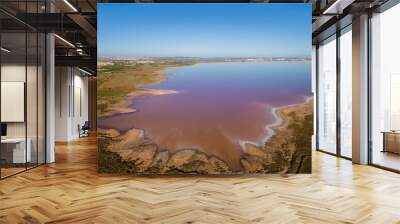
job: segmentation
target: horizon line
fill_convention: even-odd
[[[135,56],[117,55],[100,55],[96,58],[107,57],[121,57],[148,58],[311,58],[311,54],[310,56],[211,56],[207,57],[201,56]]]

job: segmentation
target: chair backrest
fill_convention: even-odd
[[[89,129],[90,128],[90,124],[89,121],[85,121],[84,125],[81,127],[84,128]]]

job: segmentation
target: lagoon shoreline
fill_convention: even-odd
[[[276,107],[272,107],[271,112],[272,116],[273,114],[274,122],[272,123],[266,124],[265,128],[266,132],[265,136],[264,136],[260,142],[255,142],[243,140],[244,141],[240,140],[240,144],[243,150],[245,148],[245,144],[249,143],[250,144],[256,145],[258,146],[266,144],[276,133],[277,130],[281,127],[287,122],[287,117],[283,116],[281,112],[287,109],[290,109],[295,108],[292,110],[297,111],[296,107],[302,107],[307,104],[312,103],[313,99],[313,96],[308,96],[304,101],[297,103],[290,104]]]
[[[137,111],[133,107],[135,99],[148,95],[174,94],[178,92],[171,90],[149,89],[143,88],[143,86],[153,85],[165,81],[170,74],[166,74],[166,69],[173,67],[181,67],[179,66],[172,66],[168,67],[163,67],[156,71],[159,77],[158,81],[140,86],[140,88],[130,93],[119,102],[112,107],[114,110],[99,117],[118,116],[119,114],[130,113]],[[301,111],[303,107],[311,101],[312,97],[308,97],[304,102],[286,105],[272,108],[272,115],[274,118],[274,122],[265,125],[266,134],[262,141],[258,144],[254,144],[253,142],[243,141],[244,142],[239,141],[243,154],[248,153],[249,146],[254,147],[260,147],[261,145],[265,145],[275,136],[277,131],[283,128],[289,121],[288,117],[282,112],[288,109],[296,111],[299,107]],[[143,140],[144,138],[144,130],[133,129],[127,132],[133,132],[138,131],[142,134],[127,135],[126,133],[121,133],[118,131],[106,130],[99,128],[103,132],[113,132],[113,138],[123,139],[124,141],[133,142],[137,141],[139,137]],[[169,153],[169,158],[186,150],[184,149],[176,149],[173,153]],[[191,153],[200,155],[205,153],[191,148]],[[214,157],[218,160],[222,160],[214,156],[216,155],[204,154],[208,157]],[[242,169],[245,173],[247,171],[242,162]],[[200,63],[194,63],[186,66],[191,66]],[[125,154],[125,159],[129,159]],[[116,152],[121,150],[112,150]],[[132,138],[130,139],[124,139],[125,138]],[[224,165],[228,166],[230,165],[226,164]],[[229,168],[230,171],[233,168]]]

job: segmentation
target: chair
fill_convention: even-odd
[[[81,128],[79,124],[78,126],[79,132],[79,138],[84,137],[90,136],[89,135],[90,125],[89,121],[85,121],[84,125]]]

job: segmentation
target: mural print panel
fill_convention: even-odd
[[[313,102],[311,88],[311,4],[106,4],[98,4],[98,47],[98,171],[102,173],[121,173],[140,175],[182,175],[203,174],[207,175],[269,173],[311,173],[311,138],[313,131]]]

